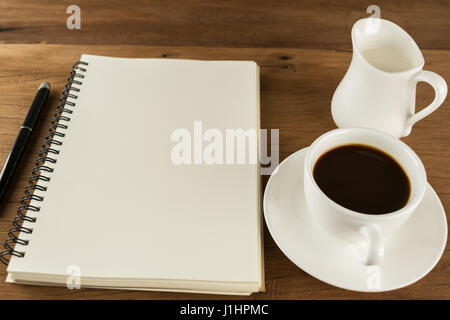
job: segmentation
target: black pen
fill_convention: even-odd
[[[15,172],[22,157],[28,142],[41,110],[45,103],[50,91],[50,84],[47,82],[43,82],[39,87],[32,103],[29,111],[20,130],[18,135],[8,156],[0,174],[0,201],[2,200],[8,185]]]

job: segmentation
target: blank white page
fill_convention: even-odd
[[[257,164],[239,164],[209,165],[205,164],[177,165],[171,161],[171,150],[178,143],[170,140],[172,132],[180,127],[191,131],[193,144],[194,120],[202,121],[203,129],[216,128],[225,133],[226,128],[259,129],[259,94],[258,67],[254,62],[238,61],[208,61],[153,59],[129,59],[82,55],[81,60],[89,63],[81,87],[77,99],[67,99],[76,103],[70,118],[68,130],[59,130],[65,133],[56,164],[49,164],[54,170],[48,183],[39,183],[48,186],[47,192],[39,193],[45,197],[39,213],[28,213],[38,218],[34,224],[24,223],[34,229],[33,235],[21,234],[20,238],[31,239],[28,246],[16,245],[17,250],[25,251],[25,258],[12,257],[8,272],[40,273],[67,276],[68,266],[79,265],[82,277],[150,279],[179,279],[209,281],[261,282],[261,246],[259,184],[259,168]]]

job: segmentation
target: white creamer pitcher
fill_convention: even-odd
[[[352,28],[353,57],[349,69],[334,93],[332,101],[332,115],[337,127],[365,127],[377,129],[388,133],[396,137],[408,136],[411,131],[412,125],[437,109],[443,102],[447,94],[447,85],[444,79],[436,73],[429,71],[423,71],[424,61],[423,55],[415,42],[404,30],[394,23],[383,19],[368,18],[357,21]],[[415,114],[416,83],[421,81],[429,83],[435,89],[435,97],[432,103]]]

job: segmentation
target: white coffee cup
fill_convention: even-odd
[[[307,151],[304,170],[304,191],[306,201],[313,219],[325,230],[339,239],[346,241],[354,247],[359,249],[355,251],[363,263],[367,265],[376,265],[380,263],[384,254],[384,242],[386,238],[392,235],[407,221],[421,201],[425,192],[427,181],[424,166],[413,150],[400,140],[378,130],[366,128],[343,128],[330,131],[317,138]],[[403,208],[390,213],[374,215],[353,211],[338,204],[325,195],[316,182],[313,176],[314,166],[319,157],[331,149],[348,144],[361,144],[374,147],[385,152],[394,158],[402,167],[410,180],[411,190],[409,200]]]
[[[444,79],[436,73],[423,70],[424,58],[419,48],[412,38],[399,26],[387,20],[381,19],[367,18],[356,21],[351,32],[353,48],[353,55],[351,63],[347,72],[334,93],[331,106],[333,119],[338,127],[364,127],[377,129],[388,133],[396,137],[408,136],[414,124],[436,110],[443,102],[447,94],[447,85]],[[425,82],[431,85],[435,91],[435,97],[431,104],[416,113],[415,109],[416,93],[416,86],[417,82]]]

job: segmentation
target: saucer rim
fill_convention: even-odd
[[[427,182],[426,190],[424,194],[424,198],[427,192],[430,191],[433,198],[437,200],[439,208],[445,222],[444,225],[444,236],[441,242],[440,247],[439,254],[436,255],[434,260],[420,275],[413,277],[414,280],[403,283],[405,284],[384,289],[368,290],[370,289],[364,290],[347,287],[341,284],[337,284],[334,280],[325,280],[320,276],[315,275],[311,270],[306,270],[291,258],[280,245],[278,240],[271,228],[266,208],[267,198],[267,191],[271,185],[273,177],[277,174],[281,167],[292,158],[293,158],[307,152],[309,146],[294,152],[284,159],[274,170],[268,180],[264,191],[263,202],[263,210],[265,223],[273,240],[286,257],[299,268],[307,274],[325,283],[341,289],[357,292],[361,292],[374,293],[391,291],[403,288],[413,284],[422,279],[435,268],[442,257],[447,243],[448,233],[447,219],[446,217],[445,210],[440,199],[435,191],[429,183]],[[302,170],[304,170],[304,166],[302,166]]]

